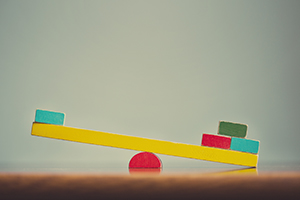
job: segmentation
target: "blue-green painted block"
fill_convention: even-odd
[[[52,111],[44,110],[37,109],[36,112],[35,118],[35,122],[45,123],[59,125],[64,125],[65,117],[65,113]]]
[[[255,140],[248,139],[242,138],[232,137],[231,140],[231,144],[230,149],[238,151],[246,152],[251,153],[257,154],[259,150],[259,141]]]

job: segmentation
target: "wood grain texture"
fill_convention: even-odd
[[[74,200],[81,199],[141,199],[145,200],[150,199],[204,199],[208,200],[213,199],[247,200],[262,199],[300,199],[300,172],[295,173],[275,173],[249,176],[245,175],[241,176],[231,175],[179,175],[175,176],[169,175],[99,175],[95,174],[83,175],[70,174],[66,175],[54,174],[0,174],[0,198],[5,200],[14,199],[28,199],[32,200],[39,199],[54,199],[59,200],[64,199],[70,199]]]

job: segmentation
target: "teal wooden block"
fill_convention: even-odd
[[[230,149],[238,151],[240,151],[244,152],[257,154],[259,150],[259,141],[255,140],[248,139],[242,138],[232,137],[231,140],[231,144]]]
[[[65,113],[52,111],[37,109],[36,112],[35,118],[35,122],[45,123],[50,124],[60,125],[64,125],[65,119]]]
[[[246,124],[237,123],[224,121],[220,121],[219,124],[218,134],[230,136],[234,137],[238,137],[245,138],[247,134],[248,125]]]

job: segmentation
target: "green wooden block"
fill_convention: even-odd
[[[248,125],[246,124],[237,123],[224,121],[220,121],[219,124],[218,134],[223,135],[225,135],[235,137],[245,138],[247,134]]]

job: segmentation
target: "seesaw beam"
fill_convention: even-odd
[[[104,132],[82,129],[50,124],[37,123],[33,122],[31,135],[71,141],[76,142],[107,146],[148,152],[195,159],[239,165],[251,167],[257,167],[258,155],[254,154],[222,149],[201,146],[188,144],[178,143],[166,141],[151,139],[137,137]]]

